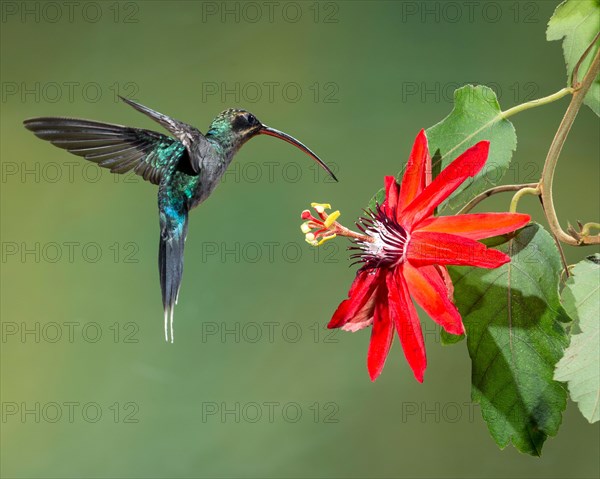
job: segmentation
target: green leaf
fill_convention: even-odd
[[[385,189],[381,188],[371,199],[369,202],[368,207],[371,211],[375,211],[376,207],[377,204],[381,205],[385,200]]]
[[[441,329],[441,335],[440,333],[441,343],[443,345],[450,345],[455,344],[461,341],[465,338],[465,334],[455,335],[447,332],[443,329]]]
[[[467,149],[482,140],[491,141],[489,158],[483,170],[475,177],[466,181],[440,207],[440,211],[446,207],[457,209],[478,194],[487,189],[498,184],[508,168],[517,143],[516,132],[511,122],[503,118],[499,103],[493,90],[485,86],[466,85],[454,92],[454,108],[447,117],[427,130],[427,134],[430,152],[440,151],[443,169]]]
[[[599,349],[600,295],[600,254],[595,254],[575,266],[562,294],[562,302],[567,312],[576,323],[581,333],[571,336],[571,342],[564,355],[557,365],[554,374],[554,379],[568,383],[571,398],[578,403],[578,407],[585,418],[591,423],[597,422],[600,418],[600,353]]]
[[[598,32],[600,24],[600,2],[596,0],[567,0],[559,5],[556,9],[548,24],[546,35],[548,41],[564,39],[563,44],[563,49],[567,70],[567,85],[570,86],[573,69]],[[596,114],[600,116],[600,77],[592,85],[584,101]],[[588,54],[586,58],[579,68],[578,78],[579,82],[588,70],[591,63],[599,47],[597,43]]]
[[[432,156],[432,180],[436,178],[439,174],[441,172],[442,166],[442,157],[441,153],[439,149],[436,149]]]
[[[540,456],[544,441],[557,433],[566,404],[567,393],[562,384],[553,380],[554,367],[562,355],[568,341],[566,332],[561,322],[568,321],[559,299],[560,257],[552,238],[540,225],[532,224],[522,229],[510,240],[496,248],[511,256],[511,262],[496,269],[449,267],[455,288],[455,301],[463,319],[467,333],[467,345],[472,362],[472,399],[481,405],[482,415],[494,440],[502,449],[511,442],[519,451]]]

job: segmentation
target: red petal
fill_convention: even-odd
[[[460,315],[454,304],[448,298],[448,291],[441,277],[434,266],[424,266],[420,268],[416,268],[406,262],[403,267],[403,271],[408,287],[410,294],[427,314],[437,323],[441,325],[448,333],[459,335],[464,333],[464,329]]]
[[[492,237],[514,231],[526,225],[530,220],[530,216],[526,214],[510,213],[484,213],[482,214],[471,214],[452,216],[448,216],[427,218],[417,225],[415,229],[419,231],[427,231],[451,233],[455,234],[475,240]]]
[[[406,359],[412,370],[415,377],[419,382],[423,382],[423,378],[427,363],[424,343],[419,319],[415,308],[410,298],[407,286],[402,273],[402,267],[399,267],[394,270],[394,274],[389,274],[386,279],[388,288],[388,295],[390,315],[395,325]]]
[[[397,204],[398,200],[398,185],[394,176],[386,176],[384,179],[385,188],[386,192],[386,200],[384,204],[388,215],[393,217],[396,213]]]
[[[390,319],[387,298],[382,288],[377,296],[377,300],[375,305],[373,325],[368,352],[367,365],[371,380],[375,381],[382,371],[388,354],[390,349],[393,336],[393,324]]]
[[[424,189],[426,181],[427,169],[429,166],[429,176],[431,173],[431,158],[429,154],[426,134],[425,130],[421,130],[416,138],[402,179],[398,201],[399,211],[403,210]]]
[[[482,169],[486,162],[489,150],[489,141],[482,141],[467,150],[444,169],[440,173],[402,212],[398,212],[398,219],[403,226],[409,227],[432,214],[435,208],[448,197],[469,177],[473,177]]]
[[[377,278],[379,274],[379,270],[374,274],[370,271],[359,271],[352,285],[348,294],[349,299],[342,301],[338,307],[328,325],[328,328],[337,328],[347,323],[357,317],[361,317],[364,320],[372,314],[372,309],[366,312],[364,309],[368,304],[371,297],[372,297],[377,286]]]
[[[429,153],[429,151],[426,159],[425,174],[425,179],[424,188],[425,188],[431,184],[432,180],[432,159]],[[437,160],[441,162],[441,159]]]
[[[407,249],[407,259],[416,266],[437,264],[450,265],[468,265],[486,268],[495,268],[510,261],[510,257],[500,251],[489,249],[483,244],[473,240],[452,234],[420,231],[416,231],[411,236]]]
[[[364,304],[346,323],[341,326],[342,330],[351,332],[355,332],[365,328],[365,327],[370,326],[373,322],[374,311],[378,288],[376,286],[372,291],[366,302]]]

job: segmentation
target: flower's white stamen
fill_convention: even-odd
[[[375,212],[367,211],[369,217],[360,219],[359,228],[368,236],[372,238],[373,242],[359,241],[356,242],[357,246],[363,252],[358,252],[352,257],[363,263],[365,268],[384,267],[391,267],[403,262],[406,260],[406,248],[410,238],[408,232],[393,218],[388,217],[385,211],[379,205]]]
[[[375,256],[380,255],[385,245],[378,230],[383,226],[378,222],[378,229],[369,228],[364,232],[374,240],[373,242],[363,242],[364,250]]]

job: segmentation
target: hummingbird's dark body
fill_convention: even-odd
[[[169,334],[167,318],[170,322],[171,343],[173,339],[173,309],[177,299],[183,271],[183,254],[188,225],[188,212],[204,201],[213,191],[241,146],[249,139],[259,134],[275,136],[293,144],[311,156],[333,176],[331,172],[314,153],[289,135],[261,124],[253,115],[246,111],[234,109],[226,110],[216,117],[205,136],[194,127],[171,118],[132,101],[122,98],[126,103],[155,120],[168,130],[174,138],[153,131],[117,125],[77,119],[45,117],[26,120],[23,124],[37,136],[116,173],[125,173],[132,170],[145,179],[159,186],[158,199],[160,226],[159,259],[159,270],[165,318],[165,337],[168,341]]]

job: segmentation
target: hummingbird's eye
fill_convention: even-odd
[[[254,115],[250,114],[248,114],[246,119],[249,125],[252,126],[256,125],[258,122],[258,121]]]

